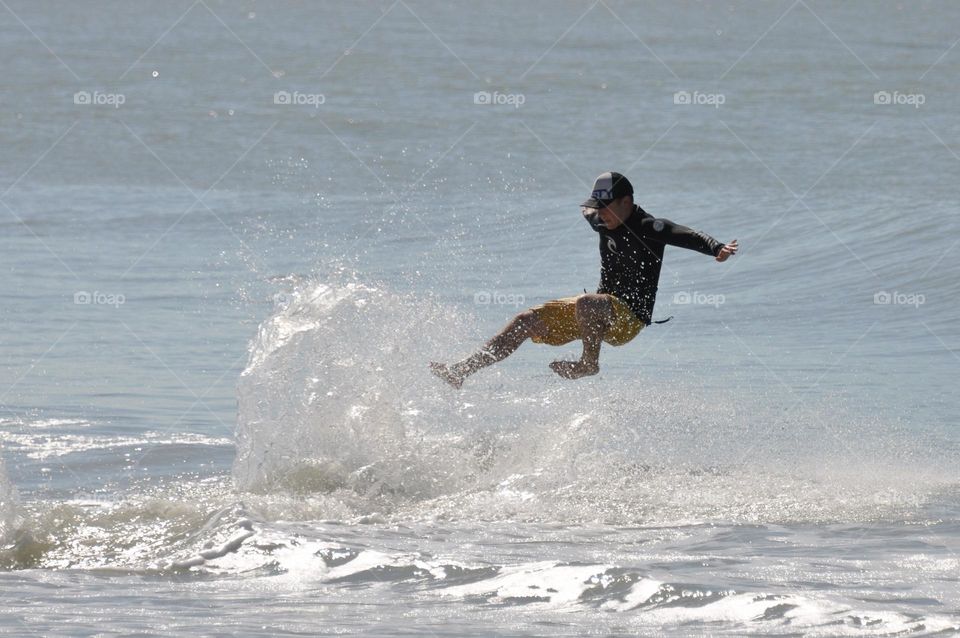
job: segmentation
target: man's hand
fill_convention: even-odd
[[[719,262],[724,262],[731,256],[735,255],[739,247],[738,242],[736,239],[723,246],[721,250],[717,255],[715,259]]]

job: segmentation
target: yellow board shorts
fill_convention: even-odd
[[[581,338],[580,328],[576,320],[575,309],[577,295],[548,301],[531,309],[546,325],[549,331],[545,337],[531,336],[532,342],[558,346]],[[605,333],[603,341],[614,346],[624,345],[633,339],[645,325],[630,309],[627,305],[618,298],[608,294],[614,308],[614,322]]]

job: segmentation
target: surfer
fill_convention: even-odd
[[[737,239],[725,244],[705,234],[667,220],[654,217],[633,202],[633,188],[627,178],[617,172],[605,172],[597,178],[590,198],[581,205],[581,213],[599,237],[601,276],[597,292],[552,300],[519,313],[478,351],[462,361],[450,365],[431,361],[431,371],[458,390],[468,376],[509,356],[528,338],[537,343],[560,346],[577,339],[582,339],[583,352],[579,361],[555,360],[549,366],[561,377],[574,379],[599,373],[599,350],[603,341],[616,347],[628,343],[651,321],[665,246],[669,245],[690,249],[712,256],[721,263],[739,251]]]

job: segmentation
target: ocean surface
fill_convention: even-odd
[[[960,4],[945,1],[597,2],[285,1],[66,2],[0,1],[0,46],[7,61],[0,85],[0,631],[11,635],[744,636],[960,636],[960,402],[956,388],[960,364],[960,94]],[[595,176],[611,169],[628,175],[645,210],[743,247],[728,263],[668,247],[654,319],[675,317],[620,348],[603,348],[600,375],[571,383],[550,372],[549,361],[579,356],[579,343],[559,348],[529,345],[454,391],[429,374],[427,362],[464,358],[520,309],[598,285],[597,238],[578,212]]]

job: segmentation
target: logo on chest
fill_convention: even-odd
[[[607,249],[615,254],[619,254],[618,248],[616,242],[612,237],[607,237]]]

